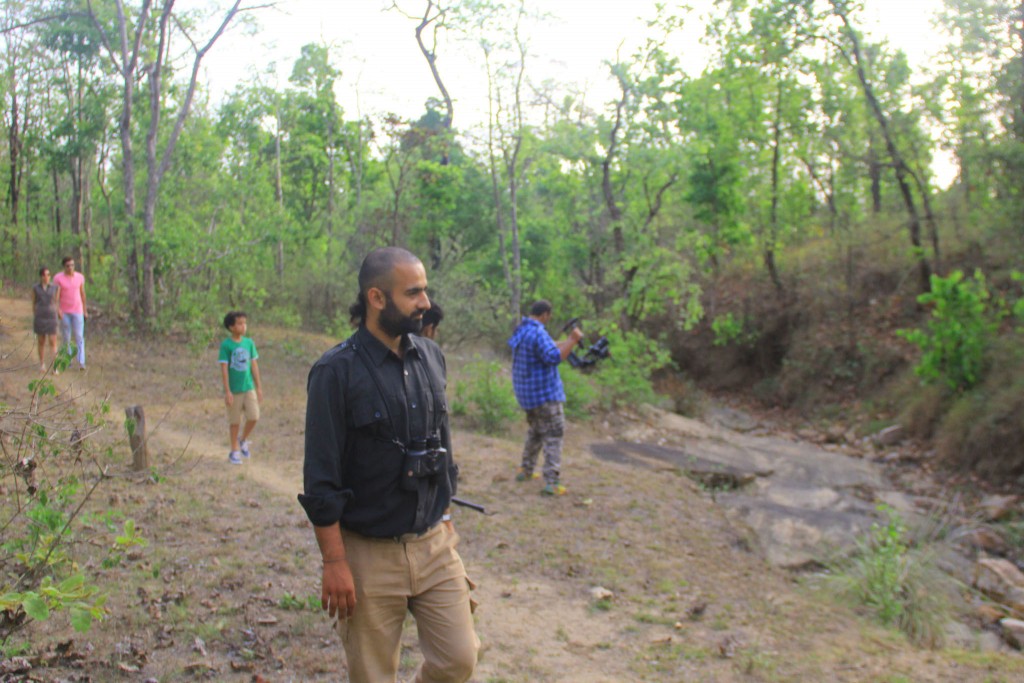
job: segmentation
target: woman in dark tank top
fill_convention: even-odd
[[[48,341],[51,349],[51,355],[55,358],[57,350],[56,336],[59,314],[57,298],[59,294],[59,287],[50,281],[50,270],[43,266],[39,271],[40,281],[33,286],[32,292],[33,314],[33,331],[37,335],[40,366],[40,371],[45,372],[47,365],[44,359],[44,350]]]

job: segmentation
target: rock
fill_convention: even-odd
[[[1024,574],[1012,563],[1007,560],[999,558],[986,558],[978,561],[975,566],[973,585],[984,593],[1001,603],[1006,605],[1019,614],[1024,615]]]
[[[835,444],[842,444],[847,441],[845,437],[846,432],[840,425],[833,425],[826,431],[825,438],[826,443]]]
[[[901,425],[897,424],[886,428],[875,434],[873,438],[874,443],[881,447],[889,447],[897,444],[905,439],[905,428]]]
[[[599,586],[597,586],[590,589],[591,598],[595,600],[595,601],[610,600],[614,597],[614,593],[606,588]]]
[[[801,439],[813,443],[821,443],[825,441],[821,434],[814,430],[809,428],[803,428],[796,431],[796,436]]]
[[[991,529],[986,527],[980,527],[966,532],[961,538],[961,542],[972,548],[979,549],[991,554],[1000,555],[1006,555],[1009,549],[1007,543],[998,533]]]
[[[964,650],[973,650],[976,643],[976,638],[974,633],[970,627],[965,624],[955,621],[951,621],[946,624],[944,631],[945,639],[946,644],[955,646]]]
[[[0,660],[0,673],[7,674],[25,674],[32,670],[32,666],[29,660],[23,657],[13,657],[9,659]]]
[[[740,643],[738,638],[734,635],[728,635],[720,641],[718,645],[719,655],[723,658],[731,658],[735,656],[738,647]]]
[[[1002,619],[1006,617],[1004,611],[990,604],[985,603],[977,605],[974,609],[974,616],[985,626],[998,623]]]
[[[1018,619],[1006,618],[1000,621],[1004,639],[1013,646],[1018,649],[1024,649],[1024,621]]]
[[[998,634],[988,631],[984,631],[979,634],[977,643],[978,649],[981,653],[993,653],[1004,652],[1008,649],[1006,643]]]
[[[1004,519],[1013,513],[1019,501],[1018,497],[1013,495],[988,495],[983,498],[978,507],[987,521],[998,521]]]

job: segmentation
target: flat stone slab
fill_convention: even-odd
[[[728,507],[730,518],[754,531],[769,562],[777,566],[796,568],[822,563],[854,547],[857,538],[866,534],[879,518],[875,503],[893,491],[879,464],[827,450],[817,445],[776,436],[765,436],[736,432],[719,424],[709,424],[643,405],[641,412],[646,424],[624,436],[631,440],[592,445],[593,454],[605,460],[648,466],[658,462],[668,463],[709,487],[732,490],[717,493],[714,500]],[[904,514],[912,507],[911,501],[901,501]],[[740,420],[745,432],[750,424]],[[737,417],[730,415],[730,421],[737,423]]]

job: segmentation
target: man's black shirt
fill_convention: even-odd
[[[328,526],[340,521],[342,528],[371,537],[392,537],[412,532],[421,532],[438,522],[455,492],[457,473],[453,465],[446,399],[446,369],[443,354],[433,341],[412,335],[402,336],[403,358],[399,358],[362,326],[350,339],[325,353],[311,369],[308,379],[304,471],[304,494],[298,498],[314,526]],[[441,476],[436,477],[437,495],[420,528],[414,528],[418,493],[400,488],[404,451],[398,444],[428,437],[436,431],[448,452]],[[374,365],[376,377],[367,366],[367,359]]]

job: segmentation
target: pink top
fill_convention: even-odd
[[[53,282],[60,287],[59,307],[62,313],[80,314],[84,313],[83,303],[81,293],[85,281],[84,277],[80,272],[76,272],[69,276],[64,272],[60,272],[53,277]]]

